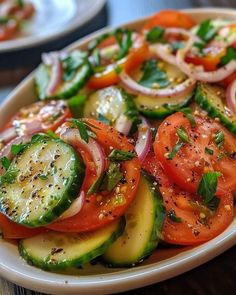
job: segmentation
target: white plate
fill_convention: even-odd
[[[122,269],[114,269],[106,268],[100,265],[86,267],[79,271],[77,275],[63,275],[46,272],[28,265],[19,257],[16,246],[5,241],[0,241],[0,272],[1,276],[23,287],[53,294],[63,295],[70,294],[105,294],[119,292],[140,287],[167,279],[187,271],[211,259],[236,244],[236,218],[231,225],[220,235],[214,239],[206,243],[196,247],[184,247],[164,249],[159,249],[148,259],[141,265],[134,268]],[[31,74],[11,94],[0,110],[1,125],[22,106],[32,102],[35,98],[33,83],[33,74]],[[221,17],[236,21],[236,10],[216,9],[211,9],[196,9],[186,10],[191,16],[200,21],[210,17]],[[83,47],[91,39],[98,36],[101,32],[86,38],[73,44],[69,48]],[[143,19],[125,25],[137,29],[141,27],[145,20]]]
[[[21,35],[15,39],[0,42],[0,53],[3,52],[19,49],[30,47],[50,41],[69,33],[83,25],[94,17],[102,8],[106,1],[104,0],[29,0],[34,4],[36,11],[34,16],[23,29],[23,31]]]

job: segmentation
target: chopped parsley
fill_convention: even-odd
[[[99,67],[101,64],[101,59],[100,52],[98,48],[95,48],[92,54],[93,61],[93,65],[96,67]]]
[[[151,88],[156,84],[158,87],[162,88],[167,87],[170,83],[166,73],[158,67],[157,62],[157,61],[153,59],[146,61],[143,65],[143,74],[140,80],[139,79],[139,84],[146,87]]]
[[[194,116],[192,114],[192,109],[188,107],[184,107],[186,108],[182,108],[178,110],[178,111],[183,113],[185,117],[189,120],[191,127],[195,127],[196,126],[196,122]]]
[[[215,143],[219,149],[220,148],[221,148],[224,142],[224,133],[222,131],[218,130],[215,134],[214,139]]]
[[[0,185],[4,185],[2,184],[7,183],[11,184],[15,182],[18,172],[19,172],[17,168],[13,165],[11,165],[5,173],[6,174],[1,175],[0,178]]]
[[[203,41],[207,43],[208,42],[216,35],[217,31],[217,30],[212,23],[213,22],[209,19],[204,21],[200,24],[200,25],[197,31],[197,36],[201,38]]]
[[[205,153],[211,155],[215,154],[213,153],[215,152],[211,149],[207,147],[205,147]]]
[[[5,170],[9,170],[8,169],[10,166],[10,160],[6,157],[5,156],[0,159],[2,165]]]
[[[181,140],[178,140],[174,146],[171,151],[168,155],[168,159],[172,160],[176,155],[184,144]]]
[[[13,155],[17,155],[18,154],[22,151],[23,151],[27,144],[13,144],[11,147],[11,152]]]
[[[74,118],[70,119],[70,123],[71,121],[78,129],[82,140],[84,140],[87,144],[89,141],[89,137],[91,137],[95,138],[96,136],[93,131],[91,131],[90,127],[84,122],[80,120],[76,119],[72,119]]]
[[[221,173],[217,172],[208,172],[203,174],[198,187],[197,191],[198,195],[200,195],[205,205],[209,205],[207,204],[210,203],[215,196],[216,191],[217,189],[218,179],[221,175]]]
[[[176,132],[180,140],[185,143],[189,143],[189,144],[191,143],[187,133],[184,127],[181,125],[177,130]]]
[[[119,60],[126,56],[129,50],[132,46],[132,31],[130,30],[118,30],[120,29],[116,30],[115,35],[116,40],[120,48],[119,52],[116,58],[118,60]]]
[[[136,157],[135,153],[131,152],[124,151],[115,149],[109,154],[108,158],[112,161],[125,161],[133,159],[135,157]]]
[[[220,65],[223,66],[224,66],[233,60],[236,60],[236,49],[229,47],[228,46],[226,54],[221,58]]]
[[[153,27],[150,31],[149,30],[146,36],[146,40],[151,43],[153,43],[157,42],[162,41],[162,38],[164,34],[165,30],[161,27],[155,26],[157,27]]]
[[[62,64],[64,72],[63,76],[63,80],[66,81],[71,81],[74,77],[79,67],[83,65],[87,57],[87,53],[79,50],[74,50],[76,51],[71,52],[68,56],[63,59],[62,60]]]
[[[167,214],[167,215],[171,221],[179,223],[183,221],[182,220],[181,218],[176,216],[174,209],[170,209],[168,213]]]

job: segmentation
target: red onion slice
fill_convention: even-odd
[[[138,127],[138,138],[136,142],[135,149],[136,152],[141,163],[144,161],[148,153],[149,153],[152,141],[152,137],[150,127],[147,121],[144,117],[141,117],[142,122]]]
[[[120,132],[127,136],[128,135],[130,130],[132,126],[132,122],[123,114],[121,114],[117,119],[115,125],[115,129]]]
[[[190,38],[184,48],[178,50],[176,56],[177,64],[182,72],[183,72],[191,78],[196,80],[213,83],[214,82],[218,82],[224,79],[236,71],[236,60],[231,61],[226,65],[222,67],[215,71],[208,72],[204,71],[203,67],[201,66],[194,66],[185,62],[186,55],[193,45],[194,41],[195,42],[194,38]]]
[[[62,65],[60,59],[60,54],[57,52],[52,52],[50,53],[45,53],[42,55],[42,59],[44,63],[48,66],[51,66],[51,71],[49,83],[47,87],[46,94],[48,96],[52,96],[55,92],[62,79],[63,70],[62,69]]]
[[[171,46],[168,44],[154,44],[156,45],[152,45],[149,47],[151,52],[164,61],[168,63],[173,65],[177,65],[176,58],[176,57],[172,52]]]
[[[88,143],[87,143],[82,139],[80,135],[79,130],[71,128],[66,127],[65,125],[61,127],[61,131],[60,136],[62,140],[63,140],[77,149],[78,148],[82,146],[86,150],[90,153],[92,157],[95,164],[97,177],[99,177],[105,169],[106,164],[104,151],[103,150],[96,140],[90,137]]]
[[[4,131],[0,133],[0,142],[8,142],[17,136],[17,135],[16,131],[14,127],[10,127],[4,130]]]
[[[71,217],[79,213],[81,210],[84,204],[85,200],[85,192],[83,191],[81,191],[78,197],[73,201],[71,205],[57,220],[63,220]]]
[[[228,86],[226,90],[226,98],[227,104],[229,108],[235,116],[236,114],[236,78],[235,80],[231,82]]]
[[[132,93],[138,95],[143,95],[156,98],[161,97],[168,97],[168,98],[177,96],[178,95],[186,93],[188,91],[194,87],[197,81],[191,78],[187,79],[182,83],[178,84],[178,85],[161,89],[153,89],[145,87],[139,84],[131,78],[128,74],[123,71],[120,75],[119,75],[122,86],[127,90]]]

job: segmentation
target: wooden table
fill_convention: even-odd
[[[209,262],[195,269],[177,277],[154,285],[128,292],[122,294],[133,295],[146,294],[150,295],[154,294],[165,295],[163,294],[173,295],[183,294],[200,295],[204,294],[208,295],[235,294],[236,290],[236,246]],[[148,0],[108,0],[107,8],[108,14],[108,24],[114,26],[152,13],[160,9],[169,8],[186,8],[207,6],[236,7],[236,0]],[[0,295],[40,295],[40,293],[30,291],[12,284],[0,278]],[[0,91],[0,103],[11,89],[12,88],[2,88]]]

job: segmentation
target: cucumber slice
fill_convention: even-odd
[[[145,116],[149,118],[156,119],[163,119],[167,116],[179,110],[179,109],[188,105],[192,99],[193,93],[192,93],[187,96],[181,96],[173,98],[159,98],[157,99],[140,95],[135,98],[134,101],[139,111]]]
[[[153,250],[157,247],[160,236],[165,215],[165,211],[160,192],[153,184],[155,181],[146,173],[142,172],[142,174],[139,185],[137,195],[130,207],[125,214],[126,222],[126,226],[123,235],[116,240],[109,248],[103,256],[104,261],[112,266],[121,267],[131,266],[142,261],[145,258],[151,254]]]
[[[236,134],[236,116],[233,115],[231,111],[227,107],[225,104],[225,89],[222,88],[218,86],[207,84],[209,83],[199,83],[197,89],[195,97],[195,101],[200,105],[200,107],[206,111],[210,117],[214,118],[218,118],[225,127],[234,134]]]
[[[62,233],[50,231],[36,236],[34,237],[22,240],[19,244],[19,252],[22,257],[31,264],[46,270],[55,271],[61,270],[72,267],[78,267],[103,254],[110,245],[122,234],[125,224],[123,217],[120,221],[116,221],[105,227],[93,232],[83,233]]]
[[[88,98],[85,105],[84,110],[84,117],[91,117],[97,119],[101,117],[105,118],[109,122],[114,125],[116,121],[121,114],[127,114],[127,118],[131,114],[137,112],[136,107],[130,95],[126,95],[121,89],[117,87],[112,86],[97,91],[91,94]]]
[[[66,82],[64,81],[63,80],[57,91],[53,96],[47,96],[46,91],[49,82],[50,74],[50,68],[43,64],[42,63],[39,67],[36,72],[35,78],[36,90],[38,96],[40,100],[51,99],[66,99],[71,97],[76,94],[78,90],[82,88],[85,84],[90,76],[91,72],[92,72],[91,67],[88,63],[84,63],[77,71],[72,80]]]
[[[83,181],[84,175],[84,166],[72,147],[61,141],[44,137],[44,139],[33,141],[28,144],[22,152],[15,157],[6,173],[3,177],[4,181],[0,188],[0,211],[6,215],[14,222],[30,227],[38,227],[50,223],[61,215],[70,206],[72,202],[77,196]]]

